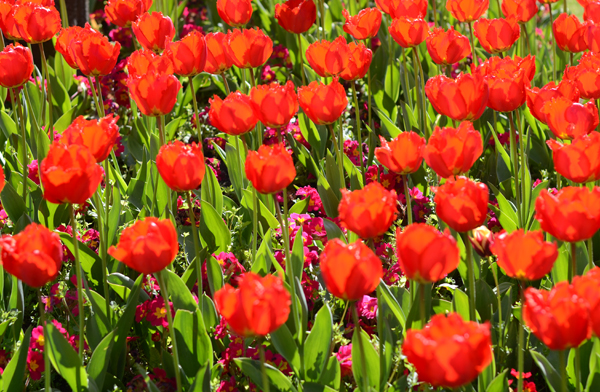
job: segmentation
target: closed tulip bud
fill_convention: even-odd
[[[446,3],[446,8],[452,15],[456,19],[461,22],[465,22],[469,23],[478,19],[489,9],[489,0],[448,0]]]
[[[198,31],[192,31],[179,41],[169,43],[165,51],[164,55],[170,59],[174,67],[175,74],[185,77],[189,77],[197,75],[203,71],[205,67],[207,55],[207,50],[204,35]]]
[[[586,183],[600,179],[600,133],[593,132],[588,135],[581,136],[573,140],[571,144],[564,144],[552,139],[547,141],[548,146],[552,149],[555,170],[565,178],[576,183]]]
[[[485,222],[489,197],[488,187],[482,183],[476,182],[465,177],[458,177],[455,179],[449,179],[442,185],[437,188],[434,200],[438,217],[450,227],[459,232],[466,232],[474,229],[480,226]]]
[[[550,82],[540,89],[536,87],[526,88],[527,100],[527,105],[532,115],[542,123],[547,124],[546,120],[546,116],[542,109],[547,102],[554,98],[563,97],[573,102],[579,102],[580,95],[575,82],[567,79],[562,79],[557,86],[553,81]]]
[[[598,126],[599,122],[598,110],[593,99],[582,105],[577,102],[573,102],[569,99],[564,97],[559,97],[551,99],[545,103],[541,110],[552,133],[557,137],[569,140],[589,134]]]
[[[153,52],[145,49],[141,49],[133,52],[127,59],[127,70],[129,75],[133,77],[140,76],[150,72],[161,74],[170,75],[174,73],[174,67],[172,61],[166,56],[157,55]]]
[[[369,239],[377,237],[385,233],[389,228],[395,219],[398,211],[397,206],[397,196],[395,192],[386,190],[382,185],[377,182],[371,182],[362,189],[356,190],[351,192],[342,188],[342,198],[338,206],[339,218],[343,226],[357,234],[364,239]]]
[[[472,230],[472,234],[469,238],[470,243],[480,257],[488,257],[492,255],[491,249],[490,249],[495,237],[493,232],[492,232],[485,226],[483,225],[479,227]]]
[[[422,283],[431,283],[439,281],[458,267],[460,260],[460,251],[455,240],[447,229],[442,233],[432,226],[420,223],[416,223],[408,226],[403,231],[399,228],[396,234],[396,241],[398,261],[400,267],[409,279]]]
[[[259,193],[264,194],[276,193],[288,187],[293,181],[296,175],[296,172],[292,157],[286,149],[284,144],[275,144],[271,146],[261,145],[257,151],[249,150],[245,164],[245,172],[248,179]]]
[[[298,111],[298,99],[292,82],[288,81],[285,85],[281,85],[276,82],[266,85],[260,85],[252,88],[250,92],[250,99],[256,116],[265,126],[273,128],[279,128],[288,124],[291,119]]]
[[[582,54],[582,55],[577,66],[567,67],[564,73],[564,79],[570,80],[575,82],[582,98],[589,99],[596,99],[600,98],[600,53],[593,53],[587,52]]]
[[[348,105],[345,89],[338,81],[336,76],[329,85],[314,81],[307,86],[300,87],[298,90],[298,101],[303,110],[306,114],[315,124],[320,125],[331,124],[339,119]]]
[[[581,52],[587,49],[586,38],[587,28],[578,20],[577,16],[564,13],[554,20],[552,27],[555,40],[558,46],[561,50],[573,53]]]
[[[33,58],[29,49],[18,44],[9,44],[0,53],[0,86],[7,88],[14,88],[22,85],[28,81],[34,69]]]
[[[350,244],[346,244],[337,238],[328,242],[319,258],[321,273],[327,289],[331,294],[338,298],[345,300],[353,301],[361,299],[363,296],[371,293],[376,289],[383,274],[383,270],[381,260],[375,255],[373,251],[360,240]]]
[[[600,267],[593,267],[583,276],[574,276],[572,284],[578,296],[586,301],[589,308],[590,322],[591,322],[594,335],[600,336],[600,290],[597,289],[600,285]]]
[[[130,27],[132,23],[137,20],[137,18],[148,11],[152,4],[153,0],[109,0],[104,8],[104,10],[110,23],[114,24],[120,27],[125,28]]]
[[[275,17],[282,28],[291,33],[296,34],[301,34],[309,30],[316,20],[316,7],[313,0],[288,0],[283,3],[275,5]]]
[[[408,131],[400,134],[388,143],[384,138],[380,136],[381,147],[375,148],[375,155],[378,161],[389,170],[397,174],[404,175],[416,172],[421,166],[423,159],[423,152],[425,148],[425,139],[414,132]]]
[[[231,135],[239,135],[244,134],[254,129],[258,120],[254,112],[250,97],[237,91],[230,94],[223,100],[215,94],[209,101],[210,105],[209,118],[211,125],[215,127],[222,132]]]
[[[71,44],[83,30],[83,28],[79,26],[71,26],[73,27],[64,28],[61,30],[56,42],[55,48],[57,52],[61,54],[67,63],[71,68],[77,69],[78,67],[74,59],[71,54],[70,47]]]
[[[253,29],[235,30],[228,32],[227,37],[227,45],[225,45],[225,50],[235,66],[239,68],[256,68],[263,65],[270,57],[273,51],[273,42],[262,30],[258,28]]]
[[[600,23],[600,1],[590,0],[585,3],[583,17],[584,21],[589,21],[595,23],[595,24]]]
[[[22,39],[18,30],[15,22],[13,10],[14,4],[13,0],[0,0],[0,29],[6,38],[9,40],[17,41]]]
[[[338,75],[347,68],[349,61],[350,49],[344,37],[340,36],[331,42],[325,40],[313,42],[306,51],[306,59],[315,72],[322,77],[329,77]]]
[[[509,234],[504,232],[496,237],[491,247],[492,252],[497,256],[497,260],[498,266],[504,270],[507,276],[522,280],[537,280],[542,278],[551,271],[558,254],[557,245],[554,243],[544,241],[544,237],[542,231],[532,231],[526,232],[521,228]]]
[[[422,19],[427,15],[428,1],[424,0],[388,0],[389,2],[388,11],[383,11],[390,15],[393,19],[401,17],[404,17],[416,19]],[[385,2],[387,0],[383,0],[381,3]]]
[[[409,48],[420,45],[427,37],[429,29],[427,22],[422,19],[416,19],[404,17],[398,17],[393,20],[389,28],[389,31],[393,39],[403,48]]]
[[[145,274],[152,274],[161,271],[169,265],[175,258],[178,252],[179,246],[177,239],[177,233],[172,223],[169,219],[160,219],[153,217],[147,217],[141,220],[138,220],[132,225],[124,229],[116,246],[111,246],[108,250],[108,254],[135,271]]]
[[[233,63],[226,50],[227,42],[227,35],[220,32],[216,32],[214,33],[210,33],[205,36],[205,41],[207,49],[207,56],[204,71],[211,74],[222,74],[232,67]]]
[[[92,154],[87,147],[75,144],[67,146],[61,143],[53,143],[50,147],[47,154],[40,166],[40,178],[44,191],[43,197],[51,203],[58,204],[66,203],[77,204],[83,204],[94,194],[103,177],[103,171]]]
[[[347,81],[352,81],[364,78],[368,71],[371,63],[373,55],[371,50],[367,48],[364,44],[352,42],[348,45],[349,53],[348,64],[344,70],[338,75],[343,79]]]
[[[109,74],[115,66],[119,56],[121,47],[120,43],[110,43],[107,37],[96,31],[86,24],[86,26],[74,39],[69,45],[69,49],[71,57],[84,75],[97,77]]]
[[[479,19],[474,24],[474,33],[482,47],[489,53],[494,54],[504,52],[510,49],[512,46],[520,36],[520,27],[515,17],[509,17],[505,19],[500,18],[496,19]]]
[[[429,79],[425,86],[425,92],[432,105],[437,112],[450,118],[457,121],[473,121],[481,117],[486,107],[489,95],[488,83],[482,75],[477,75],[461,74],[455,79],[451,79],[443,75],[439,75]]]
[[[234,27],[241,27],[245,25],[250,21],[252,14],[252,5],[251,0],[217,0],[216,5],[217,11],[222,20],[227,24]]]
[[[409,329],[402,345],[402,351],[406,358],[415,368],[419,376],[419,380],[435,387],[441,387],[454,389],[471,382],[491,363],[493,357],[491,335],[489,321],[482,324],[469,321],[464,321],[458,313],[434,315],[429,323],[421,330]]]
[[[14,235],[5,235],[0,238],[0,249],[2,265],[5,271],[34,288],[39,288],[54,280],[57,276],[62,264],[62,257],[63,253],[61,241],[59,235],[51,231],[42,225],[35,223],[31,223],[26,226],[24,230]]]
[[[232,331],[239,336],[248,337],[264,336],[275,331],[287,321],[290,312],[291,300],[290,294],[286,289],[281,278],[270,274],[262,277],[252,272],[248,272],[239,277],[237,289],[226,283],[214,296],[217,310],[225,320]]]
[[[535,202],[536,219],[540,222],[541,229],[562,241],[569,242],[577,242],[591,238],[600,228],[600,188],[596,187],[592,190],[586,188],[572,187],[563,187],[555,196],[546,190],[542,190]]]
[[[592,330],[589,314],[589,307],[585,299],[578,296],[576,290],[567,282],[563,281],[556,284],[551,291],[537,289],[530,287],[525,292],[525,300],[523,308],[523,321],[536,337],[552,350],[563,350],[576,347],[591,337]]]
[[[365,8],[360,11],[358,15],[352,16],[344,9],[342,13],[346,21],[343,27],[344,32],[350,35],[357,40],[364,40],[372,38],[377,35],[381,23],[382,17],[381,12],[376,8]]]
[[[156,166],[161,177],[169,188],[177,192],[184,192],[198,189],[205,175],[204,155],[202,151],[202,147],[195,143],[187,145],[180,141],[176,141],[162,146],[159,151],[156,157]]]
[[[428,141],[427,145],[424,149],[424,157],[427,164],[430,167],[440,176],[444,178],[467,173],[475,162],[481,155],[483,151],[483,142],[480,133],[474,129],[472,123],[468,122],[462,122],[458,128],[445,127],[445,128],[436,127]]]
[[[53,38],[56,33],[61,29],[61,19],[58,10],[53,6],[47,7],[33,3],[28,2],[20,4],[14,6],[13,13],[15,24],[21,38],[28,43],[32,44],[45,42]]]
[[[98,163],[107,159],[119,136],[119,128],[116,124],[120,116],[109,115],[100,119],[85,120],[83,116],[77,117],[71,125],[63,132],[62,137],[59,142],[68,145],[76,144],[87,147]]]
[[[160,12],[154,12],[150,13],[145,13],[132,23],[132,30],[136,38],[142,47],[160,54],[172,40],[176,32],[172,21],[169,16],[165,16]]]
[[[519,23],[526,23],[530,20],[536,15],[538,11],[538,7],[535,0],[503,0],[501,6],[501,10],[505,17],[509,17],[512,16],[516,18]]]
[[[437,64],[451,65],[460,61],[466,57],[471,53],[471,49],[469,39],[465,36],[455,31],[452,26],[445,32],[442,28],[435,28],[429,32],[426,42],[428,52],[432,60]]]
[[[159,116],[167,114],[171,112],[177,100],[177,95],[182,86],[179,81],[174,75],[159,74],[153,71],[141,76],[130,76],[127,81],[127,85],[131,96],[142,113],[147,116]]]

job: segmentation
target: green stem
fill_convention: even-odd
[[[177,390],[178,392],[182,392],[181,376],[179,368],[178,347],[177,346],[175,330],[173,326],[173,317],[169,301],[169,296],[163,275],[164,271],[160,271],[157,273],[157,277],[162,295],[164,300],[164,304],[166,309],[168,325],[170,335],[172,343],[173,356],[174,362]]]
[[[367,77],[368,99],[368,122],[370,129],[370,130],[374,132],[374,127],[372,121],[372,92],[371,88],[372,84],[371,79],[371,69],[370,66],[367,72]]]
[[[570,244],[571,258],[571,267],[569,277],[569,282],[571,283],[573,279],[577,274],[577,261],[576,246],[576,242],[571,242]]]
[[[468,232],[461,232],[460,234],[464,244],[466,253],[466,258],[468,281],[469,312],[471,322],[472,321],[476,321],[475,294],[475,289],[474,268],[473,263],[472,250],[469,238]]]
[[[99,117],[103,117],[101,113],[102,113],[103,109],[102,105],[99,102],[95,86],[93,80],[91,76],[88,76],[89,86],[90,84],[90,89],[91,89],[97,112],[97,113]]]
[[[27,205],[28,177],[28,159],[27,144],[24,113],[22,103],[18,93],[16,99],[20,118],[19,123],[21,132],[21,136],[22,162],[22,179],[23,183],[22,196],[25,203]],[[11,93],[14,89],[10,89]]]
[[[343,190],[346,188],[345,178],[344,165],[344,156],[345,158],[344,149],[344,144],[343,125],[342,118],[338,119],[339,127],[339,140],[338,140],[340,154],[338,162],[338,169],[340,173],[341,178],[340,179],[341,183],[340,184]],[[362,151],[362,144],[359,144],[358,148]]]
[[[494,269],[490,264],[490,268],[492,271],[496,289],[496,296],[498,304],[499,329],[499,333],[498,344],[499,347],[503,347],[503,335],[502,330],[503,332],[502,323],[502,307],[498,276],[496,269]]]
[[[406,207],[407,213],[408,225],[410,225],[413,223],[412,210],[411,202],[408,184],[408,176],[406,175],[402,175],[404,193],[406,201]]]
[[[329,127],[331,137],[332,139],[332,143],[334,146],[336,154],[336,158],[338,162],[338,167],[341,168],[340,171],[341,180],[340,186],[345,188],[345,183],[343,175],[343,163],[341,163],[343,158],[340,151],[339,145],[338,145],[334,130],[333,129],[333,124],[329,124],[328,129]]]
[[[474,63],[475,67],[479,67],[478,66],[476,51],[474,41],[473,29],[472,22],[469,22],[468,24],[469,28],[470,38],[472,53],[473,65]]]
[[[158,119],[158,124],[160,148],[166,144],[166,140],[164,124],[164,117],[162,114]]]
[[[234,136],[235,143],[235,147],[237,151],[238,163],[240,172],[240,176],[242,180],[242,187],[245,188],[246,186],[246,181],[244,181],[245,177],[244,168],[242,161],[242,154],[240,149],[239,142],[240,136]]]
[[[426,134],[424,122],[423,117],[423,113],[421,95],[419,91],[419,70],[417,64],[417,58],[415,52],[415,47],[412,51],[413,57],[413,62],[414,80],[416,96],[418,116],[419,127],[424,136]]]
[[[593,242],[592,238],[589,238],[588,241],[588,269],[592,269],[595,266],[593,258]]]
[[[518,128],[517,129],[519,136],[520,162],[520,168],[521,190],[521,200],[526,204],[526,190],[523,182],[525,179],[525,171],[527,159],[527,152],[525,144],[525,137],[524,132],[522,132],[523,129],[518,112],[515,111],[515,116],[518,116],[517,119]],[[525,226],[527,222],[526,211],[524,204],[521,209],[521,221],[523,224],[523,228],[526,229]]]
[[[270,386],[268,377],[266,371],[266,365],[265,367],[266,362],[265,351],[262,342],[260,342],[259,345],[259,352],[261,368],[262,379],[263,387],[263,391],[265,392],[269,392],[270,390]]]
[[[24,94],[31,122],[36,133],[37,147],[42,145],[40,128],[34,113],[32,109],[33,107],[31,103],[27,86],[25,85],[23,89]],[[37,154],[36,158],[40,163],[44,157],[42,153],[41,148],[37,148]],[[39,185],[42,186],[42,184]]]
[[[519,227],[523,228],[524,226],[522,219],[521,208],[522,210],[521,201],[521,197],[519,175],[519,166],[517,152],[516,132],[516,128],[514,123],[513,118],[512,112],[508,112],[508,116],[510,123],[510,151],[511,159],[513,166],[513,172],[515,179],[515,191],[517,212],[518,220]],[[519,137],[523,137],[520,134]]]
[[[414,47],[413,50],[416,57],[417,62],[419,69],[420,75],[421,91],[420,89],[421,95],[421,101],[423,105],[423,121],[424,133],[426,140],[429,140],[429,135],[430,135],[429,131],[428,118],[427,112],[428,112],[427,106],[427,102],[424,91],[425,91],[424,73],[422,67],[422,66],[418,52],[418,47]]]
[[[192,98],[194,113],[196,116],[196,126],[198,141],[198,145],[200,145],[201,146],[204,139],[202,135],[202,132],[199,119],[199,112],[198,107],[197,100],[194,87],[193,78],[194,77],[190,76],[189,79],[190,88],[192,93]]]
[[[355,302],[352,307],[352,311],[354,324],[357,331],[359,349],[361,357],[361,365],[363,377],[363,382],[362,391],[367,392],[369,391],[369,384],[368,377],[369,375],[367,371],[365,350],[361,333],[361,329],[358,317],[357,306],[357,302]]]
[[[107,268],[107,258],[108,240],[107,236],[108,230],[108,226],[104,220],[102,214],[102,210],[108,210],[108,204],[101,210],[102,202],[98,191],[94,193],[94,201],[97,207],[96,207],[98,219],[98,224],[100,240],[101,250],[100,248],[102,268],[103,285],[105,300],[107,317],[110,325],[111,314],[109,290]]]
[[[75,270],[77,282],[76,286],[77,290],[79,328],[79,347],[78,353],[81,364],[83,365],[83,350],[85,343],[85,336],[84,331],[85,327],[84,322],[84,311],[83,300],[81,267],[79,253],[79,245],[76,237],[77,229],[77,222],[74,209],[73,204],[69,204],[72,230],[72,238],[74,251],[75,265]]]
[[[565,351],[567,350],[560,350],[559,353],[559,364],[561,376],[561,392],[568,392],[567,383],[566,364],[565,355]]]
[[[575,353],[574,366],[575,378],[576,388],[576,392],[581,392],[581,360],[580,351],[579,347],[575,348],[574,347]]]
[[[50,341],[47,326],[45,310],[45,306],[42,301],[41,292],[41,287],[37,291],[39,304],[40,318],[41,324],[43,328],[44,344],[44,348],[43,352],[44,358],[44,373],[45,391],[52,391],[51,386],[51,366],[50,362],[48,346],[48,342]]]
[[[412,102],[412,97],[410,93],[410,90],[408,76],[408,72],[406,56],[406,49],[402,47],[402,53],[403,59],[402,57],[404,79],[407,91],[405,91],[405,98],[409,104],[411,110],[415,110]],[[411,130],[408,127],[407,131]]]
[[[552,28],[553,24],[553,20],[552,9],[551,3],[548,3],[549,13],[550,19],[550,23],[552,34],[552,44],[551,42],[553,56],[552,67],[553,77],[553,81],[556,81],[556,60],[557,62],[556,55],[556,42],[554,34],[554,29]],[[566,6],[566,0],[564,0],[565,2],[565,8]]]
[[[222,73],[221,76],[222,76],[223,84],[225,88],[227,94],[228,96],[231,92],[231,91],[229,87],[225,73]]]
[[[304,55],[302,45],[302,39],[301,34],[297,34],[298,40],[299,54],[300,62],[300,66],[302,83],[305,87],[306,83],[304,69]]]
[[[524,337],[524,330],[525,326],[523,320],[523,309],[525,301],[524,294],[525,288],[525,284],[521,279],[519,282],[520,286],[521,306],[521,317],[519,321],[518,346],[518,372],[519,376],[517,380],[518,384],[518,392],[523,392],[523,388],[524,360],[524,353],[527,348]]]
[[[50,140],[53,140],[53,116],[52,95],[52,91],[51,84],[49,76],[47,62],[43,46],[43,43],[39,43],[39,47],[41,55],[42,60],[43,70],[45,74],[47,89],[48,113],[48,118],[49,120],[47,129]]]
[[[423,283],[419,283],[420,305],[420,313],[421,325],[421,329],[425,328],[427,318],[426,316],[426,312],[425,291],[425,284]]]
[[[356,124],[357,136],[359,147],[359,154],[360,166],[364,185],[366,182],[366,177],[363,159],[362,138],[361,125],[359,105],[356,90],[356,82],[352,82],[352,88],[355,111]]]
[[[257,190],[253,186],[253,236],[252,259],[252,263],[254,264],[256,260],[257,249],[258,235],[258,203]]]
[[[192,193],[190,190],[187,194],[189,213],[195,252],[195,261],[198,289],[198,295],[200,306],[201,312],[204,312],[202,297],[203,293],[202,270],[202,265],[200,253],[201,247],[199,242],[198,231],[196,226],[196,222],[194,210],[194,206],[192,197]]]
[[[324,40],[325,38],[325,15],[324,0],[319,0],[321,21],[321,28],[322,26],[321,35],[321,40]]]

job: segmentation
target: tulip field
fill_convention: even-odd
[[[396,392],[419,391],[490,392],[600,392],[600,0],[0,0],[0,392],[42,391],[265,392]]]

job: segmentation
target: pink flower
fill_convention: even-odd
[[[150,302],[148,311],[146,319],[152,326],[161,326],[164,328],[168,328],[167,311],[163,297],[158,297]],[[173,311],[173,307],[172,303],[168,303],[171,308],[172,313]]]
[[[342,377],[352,374],[352,344],[340,347],[336,356],[340,364]]]
[[[42,351],[44,350],[44,339],[43,326],[38,326],[32,330],[32,334],[30,342],[30,349],[36,349]]]
[[[40,351],[37,351],[29,349],[27,357],[27,368],[29,372],[30,378],[35,381],[40,380],[41,376],[45,369],[45,365],[43,355]]]
[[[27,166],[28,168],[28,178],[32,180],[35,184],[40,185],[39,171],[38,162],[37,160],[32,160],[32,162]]]

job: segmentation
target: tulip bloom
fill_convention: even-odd
[[[306,51],[306,59],[315,72],[322,77],[329,77],[338,75],[348,66],[350,51],[348,44],[343,36],[340,36],[332,42],[324,40],[315,42],[310,45]]]
[[[179,41],[173,42],[168,44],[166,49],[164,55],[170,59],[174,67],[175,74],[185,77],[192,77],[202,72],[205,67],[207,55],[207,50],[204,35],[197,31],[192,31]]]
[[[420,223],[416,223],[408,226],[402,232],[399,227],[396,234],[396,241],[398,260],[399,266],[409,279],[422,283],[430,283],[439,281],[458,267],[460,260],[460,251],[455,240],[447,229],[443,232],[439,231],[432,226]]]
[[[298,89],[298,101],[303,110],[306,114],[315,124],[320,125],[332,124],[342,115],[348,104],[346,92],[343,86],[338,81],[336,77],[329,85],[314,81],[307,86],[303,86]]]
[[[448,0],[446,3],[446,8],[452,15],[456,19],[461,22],[467,22],[469,23],[478,19],[486,12],[489,7],[489,0]]]
[[[290,294],[286,289],[281,278],[270,274],[262,277],[252,272],[248,272],[242,275],[238,281],[238,288],[234,288],[230,284],[226,284],[214,294],[216,308],[234,333],[243,337],[264,336],[275,331],[287,321],[290,312],[291,300]]]
[[[596,132],[591,133],[574,139],[572,143],[565,145],[553,139],[547,141],[548,146],[552,149],[555,170],[564,177],[576,183],[585,183],[600,179],[600,133]]]
[[[361,299],[363,296],[371,293],[376,289],[383,274],[383,269],[381,261],[368,246],[367,246],[360,240],[347,245],[338,238],[328,241],[319,258],[320,263],[321,273],[327,289],[334,296],[342,299],[352,301]]]
[[[509,234],[505,232],[495,237],[491,250],[497,257],[498,266],[504,270],[507,276],[522,280],[536,280],[540,279],[550,272],[558,255],[557,244],[550,242],[545,242],[542,231],[533,231],[525,232],[522,228]]]
[[[92,154],[87,147],[74,144],[69,146],[59,143],[53,143],[50,147],[47,156],[42,162],[39,169],[41,182],[44,189],[44,198],[51,203],[59,204],[64,203],[83,204],[94,194],[103,177],[103,171]]]
[[[111,23],[123,28],[127,28],[131,26],[132,22],[136,21],[138,17],[147,12],[151,6],[153,1],[151,0],[109,0],[104,8],[104,10],[108,18]]]
[[[472,236],[469,237],[469,240],[474,249],[479,255],[481,257],[487,257],[492,256],[492,251],[491,253],[490,247],[493,242],[495,237],[494,233],[489,230],[485,225],[479,227],[472,230]]]
[[[156,165],[159,173],[168,187],[177,192],[184,192],[196,189],[200,186],[205,174],[205,169],[204,156],[202,151],[202,147],[195,143],[187,145],[178,140],[177,141],[163,145],[160,149],[156,157]]]
[[[392,37],[401,47],[406,48],[417,46],[423,42],[427,37],[429,29],[427,22],[422,19],[416,19],[404,17],[398,17],[392,21],[392,23],[389,28],[389,31]]]
[[[519,23],[526,23],[530,20],[536,15],[538,11],[538,7],[535,0],[503,0],[501,6],[501,10],[505,17],[509,17],[512,16],[516,18]]]
[[[341,72],[339,76],[346,81],[352,81],[363,78],[367,73],[371,63],[373,55],[371,50],[367,48],[364,44],[351,42],[348,46],[349,52],[349,56],[348,63],[345,69]]]
[[[479,118],[483,113],[487,104],[489,93],[487,81],[480,75],[461,74],[455,79],[451,79],[443,75],[439,75],[429,79],[425,86],[425,92],[432,105],[437,112],[450,118],[457,121],[473,121]]]
[[[472,123],[468,122],[462,122],[458,128],[445,127],[445,128],[436,127],[431,136],[426,147],[424,149],[424,157],[427,164],[430,167],[441,177],[446,178],[457,175],[467,173],[475,162],[481,155],[483,151],[483,142],[480,133],[474,129]]]
[[[383,234],[387,231],[395,219],[397,214],[397,196],[395,192],[386,190],[382,185],[377,182],[371,182],[362,189],[356,190],[351,192],[345,189],[341,190],[342,194],[342,198],[338,206],[339,218],[344,227],[354,232],[364,239],[369,239],[374,238]]]
[[[452,26],[446,31],[441,28],[435,28],[429,32],[429,35],[426,39],[426,44],[428,52],[433,61],[437,64],[451,65],[460,61],[466,57],[471,53],[471,49],[469,39],[465,36],[455,31]]]
[[[273,42],[262,30],[258,28],[252,29],[245,29],[241,31],[238,29],[228,32],[227,37],[227,45],[225,45],[225,50],[235,66],[239,68],[255,68],[263,65],[270,57],[273,51]]]
[[[583,105],[564,97],[557,98],[553,98],[546,102],[542,108],[542,111],[545,115],[548,126],[554,135],[562,139],[572,139],[589,134],[598,126],[599,122],[598,110],[593,99]]]
[[[414,365],[419,376],[419,381],[425,382],[435,387],[456,388],[469,383],[475,379],[492,361],[492,342],[489,321],[479,325],[477,322],[464,321],[458,313],[434,315],[429,323],[421,330],[409,329],[402,345],[402,351],[410,363]]]
[[[108,250],[108,254],[134,270],[144,274],[151,274],[159,272],[169,265],[175,258],[179,249],[179,245],[177,241],[177,233],[175,228],[169,219],[160,219],[153,217],[148,217],[137,221],[132,225],[124,229],[116,246],[111,246]]]
[[[72,59],[84,75],[96,77],[109,74],[115,66],[119,56],[121,46],[119,42],[111,44],[105,36],[94,30],[87,23],[86,26],[74,39],[69,46],[69,51]]]
[[[250,98],[236,90],[223,100],[215,94],[209,101],[210,106],[209,119],[212,126],[227,134],[237,136],[248,132],[255,127],[258,120],[254,112]]]
[[[0,250],[2,265],[5,271],[26,283],[29,286],[35,288],[41,287],[54,280],[57,276],[62,264],[62,258],[63,254],[61,241],[58,234],[37,223],[31,223],[26,226],[24,230],[14,235],[5,235],[0,238]]]
[[[590,338],[592,330],[589,314],[589,308],[585,299],[578,296],[575,289],[567,282],[563,281],[556,284],[551,291],[537,289],[530,287],[524,292],[525,300],[523,308],[523,320],[537,338],[552,350],[562,350],[577,347],[584,341]]]
[[[583,50],[587,49],[594,53],[600,52],[600,26],[599,26],[593,22],[589,21],[584,24],[582,28],[584,31],[584,45]]]
[[[489,197],[488,187],[482,183],[476,182],[465,177],[458,177],[455,179],[449,179],[442,185],[437,188],[434,200],[438,217],[450,227],[459,232],[466,232],[474,229],[480,226],[485,222]]]
[[[316,20],[316,7],[313,0],[288,0],[283,3],[275,5],[275,17],[282,28],[291,33],[296,34],[300,34],[304,33],[310,29]]]
[[[404,175],[416,172],[419,168],[423,160],[423,152],[425,148],[425,139],[414,132],[410,131],[402,133],[388,143],[384,138],[380,136],[381,147],[375,148],[375,155],[380,163],[389,170],[397,174]]]
[[[98,163],[107,159],[119,136],[119,128],[116,124],[120,116],[115,116],[112,114],[100,119],[85,120],[83,116],[79,116],[63,133],[59,142],[68,145],[76,144],[87,147]]]
[[[13,9],[13,14],[15,25],[21,38],[30,44],[41,43],[52,39],[61,28],[61,19],[58,10],[53,6],[45,6],[29,2],[15,5]]]
[[[151,13],[145,13],[136,20],[132,25],[132,30],[136,38],[142,47],[160,54],[172,40],[176,32],[172,21],[169,16],[165,16],[160,12],[153,12]]]
[[[596,0],[591,0],[586,2],[584,6],[584,10],[583,17],[584,21],[590,21],[595,24],[600,23],[600,3]]]
[[[222,74],[228,70],[234,63],[227,53],[225,48],[228,46],[227,41],[227,35],[220,32],[216,32],[214,33],[210,33],[205,36],[205,41],[207,49],[207,56],[204,71],[211,74]]]
[[[217,11],[222,20],[227,24],[234,27],[241,27],[245,25],[250,21],[252,14],[252,5],[251,0],[217,0],[216,5]]]
[[[166,56],[157,55],[153,52],[145,49],[141,49],[133,52],[127,59],[127,70],[129,75],[133,77],[138,76],[142,76],[147,73],[152,72],[159,74],[164,74],[168,75],[174,73],[174,67],[172,61]]]
[[[344,32],[350,35],[357,40],[364,40],[369,39],[377,35],[382,19],[381,12],[376,8],[365,8],[360,11],[358,15],[352,16],[344,9],[342,13],[346,21],[343,27]]]
[[[22,39],[15,23],[13,10],[14,4],[14,0],[0,0],[0,29],[4,35],[8,40],[16,41]]]
[[[177,95],[181,87],[179,80],[173,75],[158,74],[157,72],[149,72],[141,76],[130,76],[127,81],[130,94],[143,114],[149,116],[159,116],[167,114],[171,112],[177,100]]]
[[[576,15],[569,15],[565,13],[561,13],[554,21],[552,27],[556,43],[561,50],[573,53],[581,52],[587,49],[586,39],[587,27],[581,24]]]
[[[281,86],[276,81],[268,85],[260,85],[252,88],[250,92],[250,99],[256,116],[265,126],[273,128],[279,128],[288,124],[291,119],[298,110],[298,101],[296,92],[294,90],[294,84],[289,80],[285,85]]]
[[[424,0],[389,0],[389,1],[389,5],[384,5],[384,7],[389,9],[383,11],[387,13],[394,19],[400,17],[417,18],[422,19],[427,15],[428,1]],[[388,1],[384,0],[380,0],[375,2],[379,5],[388,2]]]
[[[511,48],[512,46],[520,36],[520,27],[515,17],[510,17],[506,19],[484,19],[484,18],[477,20],[474,24],[474,33],[482,47],[489,53],[494,54],[504,52]]]
[[[596,99],[600,98],[600,53],[593,53],[587,52],[582,54],[582,55],[577,66],[567,67],[564,73],[564,78],[575,82],[582,98],[589,99]]]
[[[546,102],[547,102],[554,98],[563,97],[573,102],[579,102],[580,95],[575,83],[571,80],[563,79],[557,85],[552,81],[540,89],[536,87],[530,88],[526,88],[527,100],[527,105],[532,115],[542,123],[547,124],[546,120],[546,116],[542,109]]]
[[[536,217],[540,224],[542,230],[547,232],[561,241],[570,242],[575,242],[585,240],[591,238],[600,228],[600,188],[596,187],[592,190],[586,188],[572,187],[564,187],[555,195],[550,194],[547,190],[542,190],[535,203]]]
[[[600,284],[600,267],[594,267],[583,276],[575,276],[573,279],[573,286],[578,296],[587,302],[589,309],[590,319],[592,326],[593,333],[597,336],[600,336],[600,292],[598,288]]]
[[[24,47],[17,43],[6,46],[2,52],[0,52],[0,86],[7,88],[14,88],[22,85],[28,81],[34,69],[33,58],[29,48]]]
[[[71,44],[83,30],[83,28],[79,26],[71,26],[73,27],[64,28],[61,30],[59,35],[57,39],[55,47],[56,51],[60,53],[71,68],[77,69],[78,67],[74,59],[71,54],[70,49]]]
[[[257,151],[249,150],[246,158],[245,167],[246,176],[258,192],[262,194],[267,194],[276,193],[288,187],[293,181],[296,175],[296,172],[293,160],[290,154],[286,149],[284,144],[275,144],[271,146],[261,145]]]

